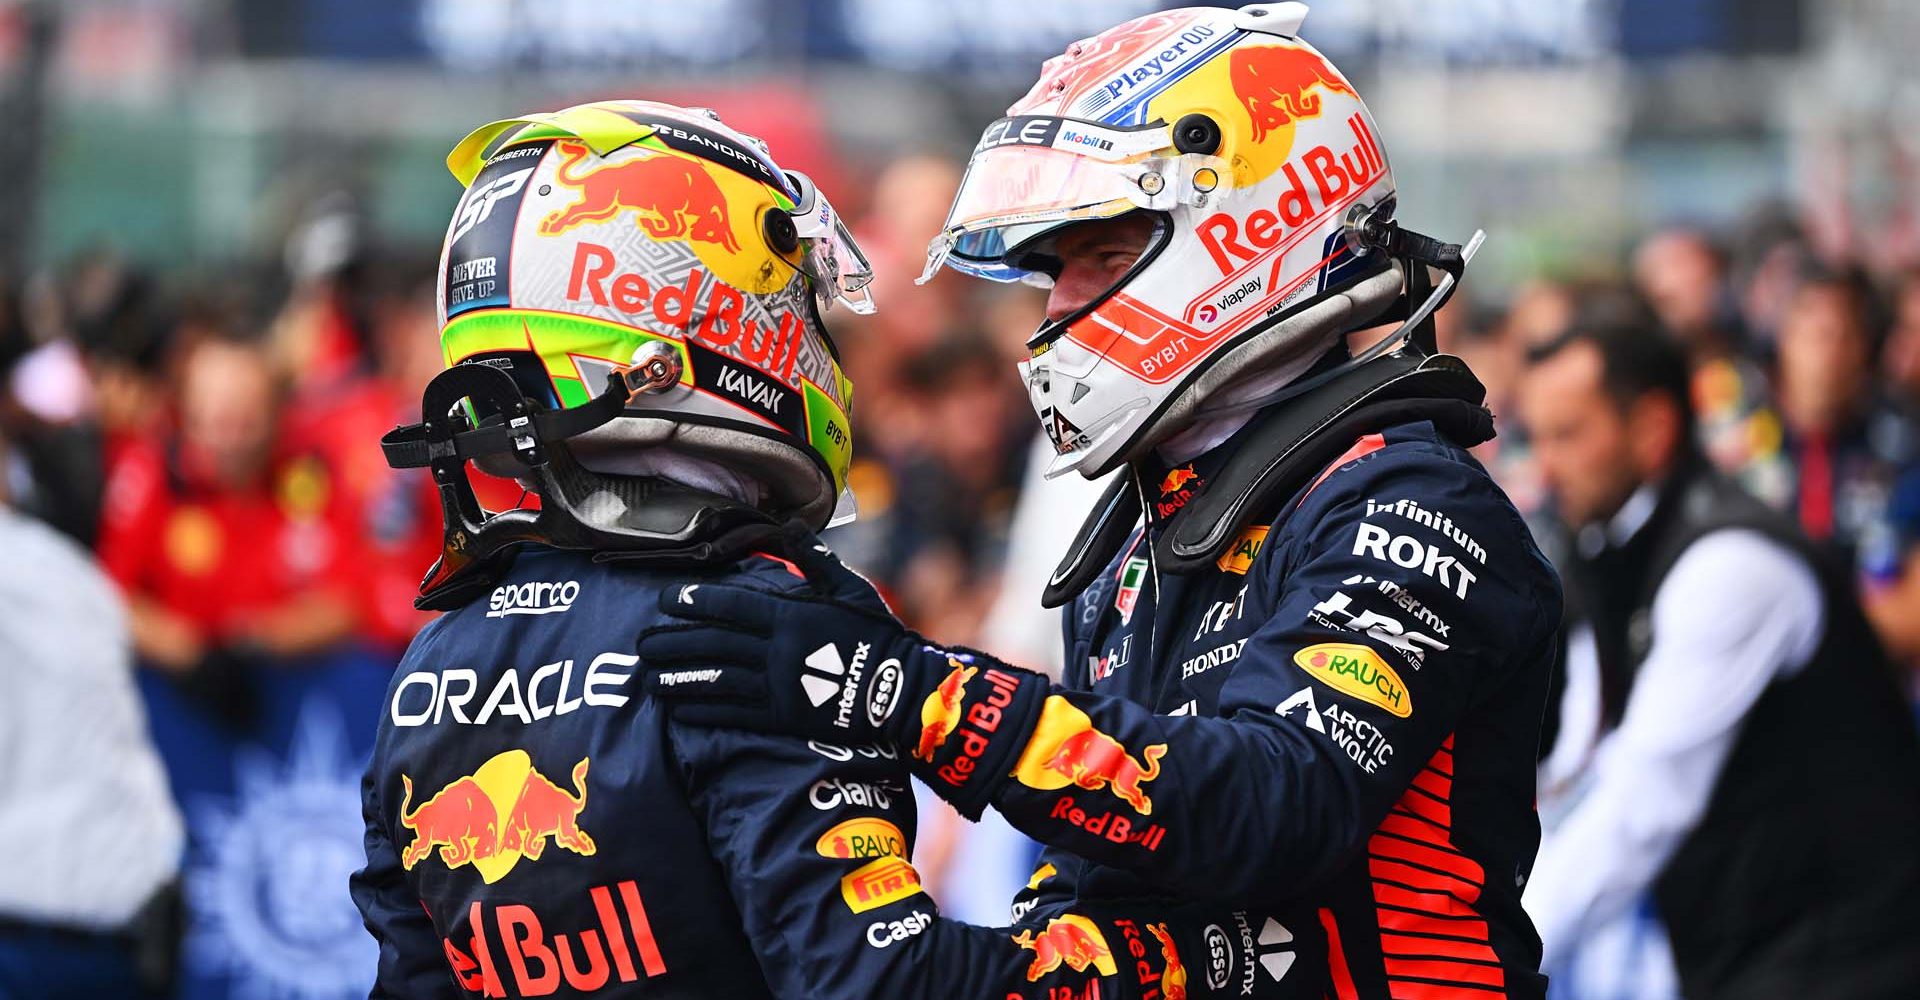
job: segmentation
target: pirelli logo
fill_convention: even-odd
[[[841,888],[844,901],[852,912],[861,913],[917,894],[922,891],[919,876],[911,864],[900,857],[881,857],[842,877]]]

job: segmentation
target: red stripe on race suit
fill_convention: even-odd
[[[1498,956],[1487,944],[1445,938],[1414,935],[1382,934],[1382,954],[1400,956],[1453,958],[1485,962],[1498,962]]]
[[[1377,904],[1384,907],[1391,906],[1446,917],[1478,917],[1472,908],[1455,897],[1444,892],[1420,891],[1377,881],[1374,886],[1374,893]]]
[[[1489,939],[1486,921],[1475,918],[1448,918],[1425,913],[1386,908],[1378,910],[1379,924],[1383,931],[1396,931],[1424,935],[1440,935],[1465,938],[1484,942]]]
[[[1433,769],[1423,769],[1413,778],[1412,785],[1441,800],[1450,800],[1452,779]]]
[[[1446,845],[1451,843],[1446,829],[1408,814],[1399,812],[1390,812],[1383,820],[1378,828],[1378,831],[1434,845]]]
[[[1385,963],[1387,974],[1394,978],[1415,978],[1498,987],[1504,987],[1504,972],[1498,965],[1483,965],[1456,961],[1429,959],[1408,959],[1386,958]]]
[[[1478,888],[1484,885],[1484,871],[1479,864],[1448,847],[1443,850],[1388,835],[1377,835],[1369,842],[1369,852],[1372,857],[1399,860],[1437,871],[1473,884],[1476,888],[1474,899],[1478,897]]]
[[[1322,908],[1317,912],[1327,938],[1329,972],[1336,992],[1337,1000],[1358,1000],[1358,995],[1345,954],[1336,919],[1330,909]]]
[[[792,562],[784,558],[762,551],[756,551],[751,554],[777,563],[784,567],[793,576],[802,580],[806,579],[804,573]]]
[[[1449,830],[1451,826],[1451,813],[1449,803],[1422,792],[1416,787],[1410,786],[1408,791],[1394,806],[1394,810],[1403,810]]]
[[[1444,892],[1469,905],[1478,898],[1479,889],[1478,885],[1412,865],[1376,857],[1369,857],[1369,873],[1376,883],[1385,882],[1419,890]],[[1376,891],[1376,903],[1380,899]]]
[[[1491,990],[1461,985],[1427,983],[1402,980],[1389,980],[1389,996],[1394,1000],[1503,1000],[1507,996],[1503,990]]]
[[[1317,476],[1302,497],[1302,502],[1330,475],[1347,464],[1385,447],[1383,435],[1376,433],[1363,436],[1356,441],[1350,448],[1331,463]]]
[[[1504,973],[1488,941],[1488,925],[1473,908],[1484,882],[1484,869],[1451,844],[1451,795],[1454,739],[1449,736],[1388,817],[1401,829],[1389,830],[1386,823],[1368,840],[1369,870],[1373,883],[1384,968],[1393,1000],[1491,1000],[1504,997]],[[1464,918],[1445,921],[1405,913],[1394,906]],[[1440,956],[1417,959],[1390,957],[1397,955]],[[1390,935],[1389,929],[1413,932]],[[1433,936],[1436,932],[1460,937]],[[1426,920],[1427,926],[1410,926]]]

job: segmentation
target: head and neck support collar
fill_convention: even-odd
[[[416,606],[424,610],[451,610],[479,596],[505,572],[517,547],[526,543],[593,552],[596,560],[671,565],[707,564],[732,558],[762,544],[778,531],[776,520],[759,509],[660,479],[597,476],[580,468],[562,442],[619,418],[631,398],[665,376],[643,363],[611,371],[606,390],[584,405],[546,410],[526,397],[509,374],[484,364],[460,364],[446,370],[429,383],[423,395],[421,423],[397,428],[383,437],[381,446],[391,468],[430,468],[441,505],[444,531],[443,552],[422,582]],[[466,467],[471,460],[495,455],[512,455],[541,497],[541,508],[489,514],[479,506]],[[484,417],[476,427],[466,418],[468,404]]]
[[[1492,414],[1483,406],[1485,389],[1460,359],[1437,352],[1432,316],[1452,293],[1463,270],[1485,237],[1479,232],[1463,247],[1416,234],[1391,222],[1391,204],[1385,203],[1349,229],[1362,246],[1403,261],[1408,293],[1388,319],[1403,319],[1401,325],[1374,347],[1347,362],[1260,398],[1202,413],[1207,416],[1262,410],[1262,415],[1240,434],[1234,455],[1206,490],[1176,513],[1156,541],[1153,555],[1160,571],[1190,573],[1216,561],[1250,520],[1292,495],[1361,436],[1404,423],[1426,420],[1464,448],[1493,438]],[[1046,586],[1042,603],[1049,608],[1066,605],[1104,569],[1130,535],[1141,514],[1141,496],[1128,477],[1122,476],[1104,493]],[[1429,284],[1429,266],[1443,271],[1439,283]]]

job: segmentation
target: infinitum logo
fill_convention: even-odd
[[[580,587],[577,581],[558,582],[534,582],[496,587],[491,594],[487,617],[494,618],[510,615],[542,615],[564,612],[570,609],[579,595]]]

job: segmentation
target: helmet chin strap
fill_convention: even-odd
[[[1431,318],[1453,295],[1462,273],[1485,241],[1485,230],[1477,230],[1465,245],[1448,243],[1407,230],[1377,211],[1350,229],[1350,233],[1369,250],[1378,249],[1407,262],[1408,301],[1425,294],[1396,329],[1370,348],[1346,362],[1313,377],[1289,385],[1273,393],[1200,411],[1197,420],[1250,413],[1293,399],[1336,378],[1340,374],[1399,349],[1409,342],[1427,355],[1438,353]],[[1444,271],[1441,279],[1426,290],[1426,268],[1430,266]],[[1382,203],[1390,213],[1390,203]]]

